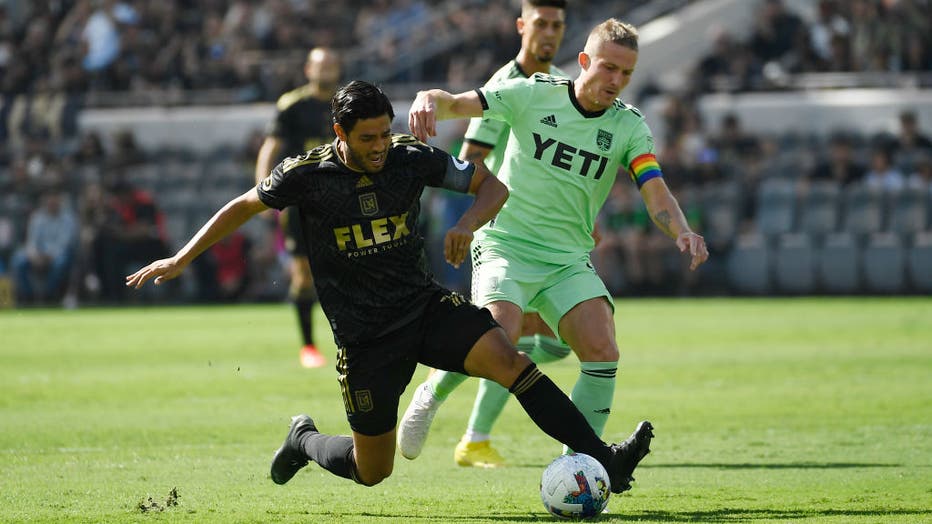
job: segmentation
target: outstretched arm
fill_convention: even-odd
[[[475,195],[474,201],[457,222],[446,234],[444,242],[444,254],[447,262],[457,268],[465,259],[468,254],[474,231],[492,219],[501,209],[508,197],[509,193],[507,187],[488,171],[482,162],[476,164],[476,168],[469,187],[469,193]]]
[[[177,277],[194,259],[212,245],[238,228],[254,215],[268,208],[259,199],[257,189],[253,188],[242,195],[230,201],[222,208],[172,257],[155,261],[126,277],[126,285],[138,289],[149,280],[155,278],[154,283],[157,285]]]
[[[477,92],[473,90],[461,93],[455,95],[439,89],[434,89],[426,91],[419,91],[409,111],[409,127],[412,134],[422,141],[436,135],[436,121],[441,120],[482,116],[483,110],[482,103]]]
[[[688,251],[691,256],[690,270],[694,270],[708,259],[709,253],[703,237],[691,231],[684,215],[678,203],[666,184],[660,176],[649,180],[641,187],[640,191],[652,220],[664,233],[674,239],[678,248],[684,253]]]

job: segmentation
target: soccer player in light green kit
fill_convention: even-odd
[[[538,72],[564,78],[569,76],[552,64],[564,36],[566,0],[523,0],[520,17],[516,21],[517,32],[521,35],[522,45],[515,59],[502,66],[486,83],[486,88],[514,78],[527,78]],[[461,466],[496,467],[504,464],[504,459],[490,444],[489,438],[493,426],[508,400],[509,392],[492,381],[481,380],[466,432],[454,451],[454,461]],[[442,401],[469,377],[462,374],[438,370],[432,373],[427,381],[419,386],[399,428],[398,444],[403,456],[413,459],[419,455],[425,442],[430,422]],[[506,122],[489,118],[472,118],[464,137],[464,147],[459,156],[474,163],[484,161],[492,173],[498,173],[502,165],[510,129]],[[570,348],[558,338],[536,312],[526,310],[522,320],[521,335],[516,344],[518,349],[528,354],[532,361],[539,364],[562,359],[570,353]]]
[[[423,140],[436,134],[436,120],[481,116],[503,120],[512,127],[500,176],[513,195],[496,218],[476,233],[472,248],[474,271],[473,298],[477,305],[486,306],[514,341],[519,337],[523,309],[534,308],[580,358],[581,380],[597,379],[586,395],[573,399],[597,433],[603,432],[611,407],[619,352],[615,338],[612,298],[588,261],[596,215],[606,199],[619,169],[625,169],[640,191],[653,222],[691,257],[690,268],[694,270],[709,257],[704,239],[690,229],[678,203],[663,180],[654,152],[652,135],[640,112],[617,98],[631,78],[638,58],[637,31],[631,26],[610,18],[593,29],[579,57],[580,73],[575,82],[540,74],[454,95],[441,90],[420,91],[409,112],[409,125],[413,134]],[[640,441],[653,437],[651,423],[644,421],[631,437]]]

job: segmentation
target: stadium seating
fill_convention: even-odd
[[[906,189],[889,195],[888,214],[887,222],[889,230],[899,235],[905,240],[911,239],[916,233],[926,230],[928,223],[928,197],[924,192],[912,189]]]
[[[846,232],[839,232],[828,235],[816,255],[818,280],[823,291],[832,294],[845,294],[856,293],[861,289],[860,260],[859,249],[853,234]]]
[[[699,197],[699,203],[703,217],[703,234],[708,244],[720,248],[729,246],[737,233],[742,201],[742,197],[739,184],[733,181],[710,184],[703,188]]]
[[[911,291],[921,293],[932,293],[932,232],[927,231],[915,234],[911,247],[908,249],[908,258],[907,263],[910,277]]]
[[[727,266],[728,278],[734,290],[741,293],[755,294],[762,295],[771,291],[771,254],[765,238],[761,233],[747,233],[739,236],[736,241],[734,247],[730,253]]]
[[[762,182],[759,189],[757,223],[759,231],[768,237],[772,237],[791,232],[794,227],[794,219],[796,203],[794,183],[790,180],[782,178],[769,178]]]
[[[799,231],[821,238],[835,231],[838,224],[839,212],[839,201],[840,189],[837,183],[830,181],[820,181],[812,184],[800,203],[800,218]]]
[[[774,254],[774,278],[777,289],[780,293],[795,294],[805,294],[812,293],[816,288],[816,275],[815,254],[811,237],[803,233],[789,233],[781,236]]]
[[[867,290],[872,292],[887,294],[899,293],[905,290],[906,279],[905,278],[906,256],[899,236],[891,232],[884,232],[872,234],[863,254],[864,264],[864,279]]]
[[[881,231],[883,227],[884,196],[880,191],[858,184],[849,187],[846,191],[844,197],[844,219],[843,229],[858,236],[859,239],[863,239],[872,234]]]

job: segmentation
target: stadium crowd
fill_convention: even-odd
[[[183,225],[167,223],[163,208],[181,206],[171,189],[193,194],[211,180],[211,160],[189,151],[147,151],[137,146],[131,130],[107,138],[76,127],[81,108],[113,104],[273,101],[280,93],[303,82],[299,65],[310,47],[327,44],[349,56],[347,78],[391,64],[382,81],[478,85],[520,47],[514,29],[515,10],[506,2],[475,0],[462,2],[390,1],[211,0],[151,2],[136,0],[62,0],[35,2],[0,2],[0,274],[15,282],[18,303],[122,302],[122,276],[127,266],[164,252],[186,235],[172,234]],[[802,202],[815,181],[833,181],[841,188],[867,185],[889,193],[916,192],[928,200],[932,185],[932,150],[927,123],[904,111],[897,134],[865,136],[852,129],[829,136],[759,136],[743,131],[740,119],[732,114],[718,122],[704,122],[695,101],[704,92],[780,88],[786,75],[810,72],[899,72],[932,70],[932,8],[926,0],[820,0],[812,21],[793,12],[779,0],[761,0],[754,29],[743,39],[723,30],[714,36],[713,51],[697,63],[689,84],[676,93],[640,92],[665,98],[663,148],[658,157],[692,223],[709,238],[713,254],[707,269],[692,276],[649,220],[632,185],[622,176],[601,216],[602,240],[592,259],[614,293],[723,293],[729,283],[716,280],[738,233],[758,229],[764,180],[790,180],[797,202]],[[185,297],[206,300],[275,297],[278,291],[250,286],[256,271],[270,271],[281,251],[273,234],[236,239],[207,260]],[[246,189],[261,137],[258,133],[214,155],[230,160],[223,183],[231,191]],[[738,195],[736,221],[723,221],[710,211],[724,187]],[[621,17],[638,2],[607,2],[574,0],[573,15],[611,3],[611,12]],[[452,288],[468,286],[468,270],[444,276]],[[444,200],[435,200],[428,216],[443,217]],[[889,218],[879,228],[892,227]]]

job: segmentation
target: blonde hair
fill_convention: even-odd
[[[603,42],[610,42],[630,49],[634,51],[638,51],[638,31],[633,25],[620,21],[614,18],[609,18],[592,29],[587,40],[584,51],[591,55],[599,44]]]

